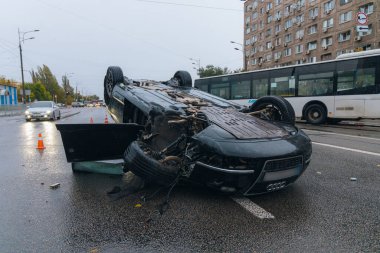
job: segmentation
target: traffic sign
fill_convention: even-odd
[[[358,32],[368,32],[369,31],[369,27],[366,25],[360,25],[356,26],[357,33]]]
[[[358,12],[357,15],[357,23],[360,25],[366,25],[368,21],[368,17],[366,13],[362,12]]]

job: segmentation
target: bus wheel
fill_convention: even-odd
[[[104,79],[104,96],[105,102],[108,106],[110,99],[111,97],[112,99],[112,94],[113,88],[116,84],[121,83],[123,83],[124,79],[123,73],[121,68],[117,66],[111,66],[109,67],[108,67],[106,75]]]
[[[322,105],[318,104],[311,104],[313,105],[309,105],[306,109],[305,117],[307,122],[313,124],[321,124],[325,123],[327,118],[327,114],[326,111]]]
[[[258,99],[250,108],[250,112],[261,112],[258,115],[260,118],[269,120],[285,122],[291,124],[295,125],[295,113],[293,108],[287,100],[282,97],[276,96],[265,96]]]

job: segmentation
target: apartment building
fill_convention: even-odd
[[[334,59],[339,55],[345,53],[380,48],[380,0],[247,0],[244,5],[245,10],[244,21],[244,67],[248,70],[253,70],[328,60]],[[368,18],[368,32],[357,32],[357,16],[358,12],[365,12]]]

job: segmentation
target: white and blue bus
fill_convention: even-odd
[[[204,78],[195,80],[194,86],[199,89],[229,100],[234,100],[238,104],[248,106],[255,102],[258,97],[273,95],[285,97],[292,105],[298,118],[306,119],[309,123],[320,124],[330,119],[337,121],[345,119],[380,118],[380,49],[360,52],[344,54],[339,56],[334,60],[321,62],[268,69]]]

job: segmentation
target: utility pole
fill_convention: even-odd
[[[23,94],[22,96],[23,104],[26,104],[25,89],[24,77],[23,64],[22,51],[20,35],[20,31],[18,28],[19,44],[20,59],[21,67],[22,84],[22,88]]]
[[[27,33],[37,32],[40,30],[35,30],[24,32],[20,32],[20,30],[18,27],[19,46],[20,58],[21,69],[22,83],[23,97],[22,95],[23,104],[26,104],[26,99],[24,77],[23,63],[22,52],[22,48],[21,43],[25,43],[23,42],[26,40],[34,39],[34,37],[31,37],[26,39],[24,38]],[[22,35],[22,36],[20,35],[21,33]]]

